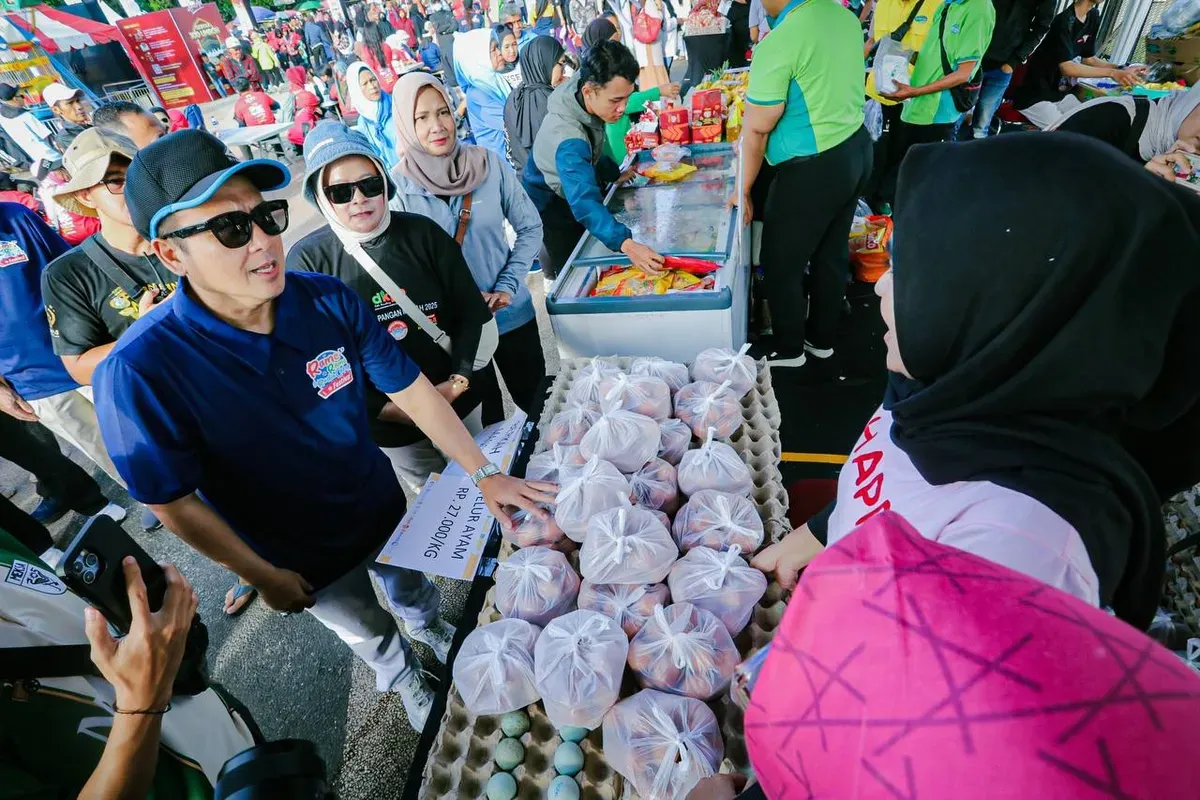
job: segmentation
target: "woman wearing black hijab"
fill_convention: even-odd
[[[1181,255],[1200,251],[1200,197],[1183,187],[1167,184],[1105,145],[1073,134],[992,138],[963,145],[915,147],[901,169],[893,271],[879,283],[890,385],[882,407],[871,417],[841,474],[836,504],[755,558],[755,564],[792,586],[798,570],[823,548],[884,509],[900,512],[926,537],[1004,564],[1114,612],[1142,630],[1150,623],[1161,594],[1165,559],[1161,500],[1200,480],[1200,269]],[[1109,191],[1117,185],[1137,215],[1127,215],[1124,205],[1098,209],[1089,199]],[[986,201],[973,187],[989,186]]]
[[[596,45],[604,41],[620,41],[619,29],[606,15],[593,20],[586,28],[581,38],[581,51],[584,55]]]
[[[537,36],[520,52],[519,61],[524,81],[506,98],[504,113],[505,128],[507,133],[509,161],[520,176],[538,131],[546,114],[547,101],[555,86],[562,82],[565,76],[563,58],[566,51],[557,40],[549,36]]]

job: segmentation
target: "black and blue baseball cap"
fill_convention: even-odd
[[[279,190],[287,186],[292,175],[282,162],[270,159],[237,160],[219,139],[206,131],[190,129],[172,133],[152,143],[138,152],[127,170],[124,196],[134,226],[145,239],[157,239],[160,223],[174,212],[199,206],[206,202],[233,176],[241,175],[247,178],[261,191]]]

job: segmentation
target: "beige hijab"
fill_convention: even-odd
[[[454,106],[443,84],[430,74],[421,72],[410,72],[400,77],[393,89],[393,115],[396,122],[399,157],[395,171],[407,177],[433,194],[441,196],[461,196],[470,194],[486,179],[488,167],[486,149],[476,146],[463,144],[456,140],[454,149],[445,156],[430,155],[416,137],[414,120],[417,95],[427,86],[434,86],[441,94],[452,112]]]

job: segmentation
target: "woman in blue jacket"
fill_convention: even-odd
[[[464,90],[470,127],[476,143],[504,158],[506,150],[504,119],[504,108],[507,97],[520,82],[521,76],[514,37],[510,29],[498,40],[492,29],[483,28],[455,35],[453,68],[458,85]]]
[[[495,315],[500,336],[494,359],[515,403],[528,413],[546,370],[536,318],[525,278],[542,245],[542,222],[516,174],[503,159],[491,150],[458,142],[451,101],[445,87],[430,74],[415,72],[401,76],[394,88],[396,131],[403,153],[392,175],[398,190],[391,207],[431,218],[460,243],[463,254],[488,307]],[[503,418],[498,386],[484,394],[484,423]],[[516,233],[516,240],[510,248],[504,225],[506,219]]]
[[[378,78],[368,65],[361,61],[356,61],[347,68],[346,80],[351,102],[359,117],[354,129],[364,134],[376,151],[389,172],[396,166],[397,152],[395,127],[392,117],[392,97],[381,88]]]

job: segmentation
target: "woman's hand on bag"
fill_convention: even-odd
[[[746,776],[736,773],[726,773],[712,776],[699,781],[687,795],[686,800],[734,800],[745,787],[747,782]]]
[[[488,308],[493,314],[504,308],[510,306],[512,302],[512,296],[507,292],[500,291],[498,292],[484,292],[483,297]]]
[[[632,239],[626,239],[622,244],[620,249],[630,260],[633,266],[649,274],[656,274],[663,271],[664,257],[651,248]]]
[[[527,481],[503,474],[498,474],[482,479],[478,485],[488,508],[506,531],[514,528],[511,516],[519,508],[539,519],[546,519],[550,516],[545,509],[539,507],[538,503],[550,505],[555,503],[558,488],[555,484],[539,481]]]
[[[824,550],[824,545],[819,542],[806,524],[799,529],[792,531],[779,542],[769,546],[752,559],[751,565],[765,573],[774,574],[778,582],[787,590],[794,589],[798,580],[799,572]]]

